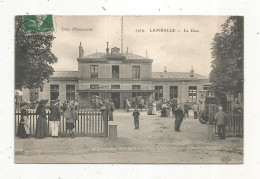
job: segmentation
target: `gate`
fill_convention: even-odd
[[[78,111],[78,119],[75,123],[75,126],[73,130],[74,131],[76,136],[81,136],[106,137],[108,132],[108,122],[106,117],[104,117],[104,112],[102,112],[98,110],[91,110],[89,111]],[[28,111],[28,116],[30,128],[30,132],[31,136],[34,136],[36,131],[36,121],[38,117],[38,115],[34,112],[36,111]],[[66,120],[62,114],[61,116],[59,126],[59,136],[69,136],[68,131],[66,131]],[[19,111],[15,112],[15,135],[16,135],[19,123],[20,123],[21,117],[21,113],[22,112]],[[47,133],[50,137],[51,135],[51,129],[50,125],[49,120],[50,111],[46,111],[47,115],[46,114],[47,120]]]
[[[228,118],[226,128],[226,135],[229,136],[238,136],[242,137],[243,135],[244,130],[242,129],[244,129],[243,120],[243,114],[236,114],[228,113]]]
[[[226,125],[226,129],[225,134],[226,132],[226,137],[232,137],[236,136],[239,137],[243,137],[244,129],[244,127],[243,114],[234,114],[231,112],[230,112],[226,115],[228,115]],[[217,132],[217,126],[215,126],[215,133],[217,134],[218,130]]]

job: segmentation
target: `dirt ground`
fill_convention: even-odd
[[[243,138],[229,137],[224,140],[217,139],[213,141],[207,141],[207,125],[200,124],[198,120],[191,117],[184,120],[181,126],[181,132],[174,132],[174,118],[162,118],[156,115],[149,115],[145,112],[141,112],[140,123],[140,130],[134,130],[134,122],[130,112],[128,113],[121,110],[114,112],[114,121],[108,123],[111,125],[117,125],[117,134],[118,138],[115,140],[109,140],[108,138],[98,137],[55,138],[36,139],[34,138],[25,139],[15,138],[15,162],[18,163],[224,163],[243,163]]]

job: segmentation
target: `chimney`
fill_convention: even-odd
[[[164,70],[163,72],[167,72],[166,67],[165,65]]]
[[[194,77],[194,72],[193,65],[190,72],[190,77]]]
[[[146,49],[146,59],[148,59],[148,54]]]
[[[107,57],[109,55],[109,51],[108,44],[110,42],[106,42],[107,44],[106,53]]]
[[[81,44],[81,43],[80,41],[79,52],[79,58],[83,57],[84,55],[84,50]]]
[[[126,53],[128,53],[128,46],[127,49]]]

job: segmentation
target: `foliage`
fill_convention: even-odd
[[[53,74],[54,70],[51,65],[58,61],[57,57],[50,51],[52,42],[55,38],[52,33],[50,34],[46,34],[42,33],[40,38],[34,39],[34,45],[36,49],[38,44],[50,47],[45,53],[40,54],[36,54],[26,53],[22,47],[21,49],[21,43],[24,47],[31,46],[30,41],[26,38],[27,34],[24,33],[23,22],[23,16],[15,16],[15,29],[17,33],[19,29],[19,44],[18,42],[18,38],[16,35],[15,46],[15,89],[21,89],[21,87],[30,88],[39,88],[43,87],[44,81],[49,81],[51,75]]]
[[[222,24],[222,29],[221,33],[216,34],[211,45],[212,57],[213,59],[211,67],[213,68],[210,74],[210,82],[212,82],[212,86],[214,90],[217,95],[223,94],[227,94],[227,93],[236,95],[239,93],[243,93],[243,83],[244,79],[243,72],[244,50],[244,21],[243,17],[239,16],[231,16],[226,20],[224,24]]]

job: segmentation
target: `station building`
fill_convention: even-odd
[[[40,89],[23,89],[23,100],[27,102],[32,101],[36,101],[44,99],[54,100],[58,98],[63,102],[66,100],[73,100],[77,99],[79,101],[81,108],[86,108],[90,107],[90,100],[93,95],[97,95],[103,98],[113,99],[116,108],[122,108],[123,104],[123,99],[126,98],[131,102],[135,101],[136,96],[142,96],[146,101],[151,100],[158,100],[163,99],[168,100],[173,99],[177,99],[178,103],[183,103],[188,100],[191,102],[197,102],[205,99],[207,89],[209,86],[209,81],[208,77],[195,73],[193,69],[189,72],[167,72],[166,67],[163,72],[152,72],[152,66],[153,60],[146,57],[144,57],[131,53],[120,53],[120,49],[116,47],[109,50],[107,43],[106,53],[96,53],[84,56],[84,51],[82,46],[80,43],[79,50],[79,57],[77,58],[78,66],[78,71],[57,71],[51,76],[51,80],[45,83],[44,87]]]

